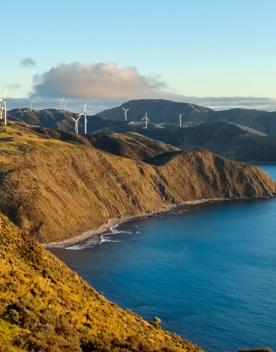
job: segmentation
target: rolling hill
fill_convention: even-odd
[[[276,162],[276,114],[262,111],[241,109],[235,109],[224,111],[215,111],[190,104],[169,102],[164,100],[138,100],[129,102],[123,105],[132,107],[129,113],[129,118],[134,120],[129,123],[122,121],[123,113],[121,107],[114,108],[94,116],[88,116],[88,131],[90,135],[94,133],[103,132],[108,135],[112,132],[136,132],[150,138],[155,139],[179,148],[190,148],[199,147],[208,149],[223,156],[236,160],[251,162]],[[52,109],[48,110],[31,111],[27,109],[16,109],[9,112],[10,120],[38,125],[42,127],[53,128],[69,132],[74,132],[74,125],[69,113],[65,113],[61,111]],[[143,115],[145,106],[151,109],[154,119],[151,120],[150,128],[146,130],[138,119]],[[178,121],[177,111],[181,108],[186,111],[183,116],[183,123],[186,127],[179,129],[176,125]],[[103,145],[103,135],[101,135],[101,149],[110,151],[110,139],[105,138],[107,145]],[[84,131],[82,120],[80,126],[80,132]]]
[[[172,145],[177,148],[184,149],[202,148],[207,149],[226,158],[247,162],[276,162],[276,138],[267,135],[263,133],[248,127],[227,122],[203,123],[194,127],[179,128],[175,127],[160,128],[158,129],[151,128],[146,130],[140,128],[139,133],[133,132],[118,133],[112,132],[99,132],[92,135],[91,138],[92,143],[98,148],[117,155],[124,155],[130,157],[133,152],[133,158],[146,160],[146,151],[149,147],[153,149],[149,154],[149,158],[151,152],[158,152],[159,141],[164,142],[167,146]],[[140,156],[138,155],[144,150],[145,154]],[[153,150],[156,145],[156,151]],[[140,136],[144,135],[144,139]]]
[[[68,132],[74,132],[74,123],[70,116],[76,117],[77,115],[74,113],[53,109],[35,110],[32,111],[28,109],[13,109],[8,112],[8,116],[9,120],[14,122],[27,124],[39,126],[43,128],[49,128],[61,130]],[[131,128],[128,124],[122,121],[116,121],[104,119],[100,117],[96,116],[88,116],[88,132],[91,133],[102,130],[124,132],[132,129],[135,130],[135,127]],[[79,124],[80,134],[84,129],[82,119]]]
[[[103,133],[96,133],[91,136],[91,143],[97,148],[119,156],[123,156],[129,158],[139,160],[145,160],[164,153],[175,151],[179,150],[179,149],[170,145],[154,139],[149,138],[135,132],[120,133],[116,133],[112,132],[107,133],[101,132]]]
[[[266,134],[276,137],[276,112],[268,112],[260,110],[246,109],[233,109],[218,111],[192,104],[182,103],[164,100],[147,99],[129,101],[121,105],[130,108],[128,115],[130,121],[135,121],[140,119],[147,109],[151,122],[157,124],[174,125],[178,125],[178,114],[183,112],[183,126],[189,127],[204,123],[221,121],[234,123],[250,127]],[[122,121],[123,117],[123,114],[121,106],[101,112],[96,115],[111,120],[118,121]]]
[[[215,198],[225,198],[240,199],[268,197],[275,193],[275,184],[269,176],[257,168],[221,158],[205,150],[196,150],[165,153],[168,157],[163,164],[155,165],[109,154],[93,147],[85,138],[71,139],[66,134],[66,140],[57,131],[57,136],[50,138],[47,132],[43,133],[32,128],[15,125],[8,127],[0,133],[0,212],[6,215],[22,229],[27,231],[46,243],[63,240],[97,228],[115,219],[148,214],[166,209],[170,206],[180,205],[187,201]]]
[[[121,106],[106,110],[96,115],[109,120],[119,121],[123,121],[123,115],[122,106],[130,108],[128,115],[129,121],[137,121],[141,119],[144,115],[146,110],[148,111],[150,120],[152,123],[161,124],[163,123],[168,124],[178,124],[178,114],[183,113],[186,119],[190,121],[197,121],[201,122],[205,114],[212,111],[211,109],[204,107],[192,104],[176,102],[160,99],[143,99],[139,100],[132,100],[125,103]]]
[[[247,162],[276,162],[276,138],[272,137],[248,127],[226,122],[216,122],[212,123],[205,123],[194,127],[184,128],[181,129],[174,127],[163,129],[150,129],[142,132],[148,137],[162,141],[182,149],[199,148],[205,148],[215,153],[231,159]]]

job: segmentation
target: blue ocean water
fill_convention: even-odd
[[[240,347],[249,347],[270,346],[276,350],[276,199],[266,200],[217,204],[196,206],[176,211],[169,214],[142,219],[114,227],[108,233],[95,237],[69,249],[53,248],[53,252],[108,298],[138,313],[147,319],[157,316],[161,318],[163,326],[195,342],[209,351],[236,351]],[[276,165],[264,165],[264,169],[276,178]]]

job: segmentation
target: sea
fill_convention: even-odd
[[[106,232],[67,248],[52,248],[53,252],[69,266],[109,299],[139,314],[150,321],[156,316],[161,319],[163,327],[193,341],[208,351],[236,351],[240,348],[254,348],[267,346],[276,349],[276,199],[236,202],[227,202],[197,205],[181,208],[168,213],[144,218],[112,227]],[[258,165],[271,175],[276,181],[276,165]]]

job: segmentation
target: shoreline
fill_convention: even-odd
[[[204,199],[188,201],[178,204],[169,204],[168,206],[164,207],[159,210],[148,213],[145,213],[118,218],[112,218],[107,222],[102,225],[96,229],[86,231],[80,234],[61,241],[57,241],[48,243],[41,243],[46,248],[65,248],[69,246],[75,245],[88,239],[96,235],[100,235],[109,230],[112,226],[116,225],[118,226],[124,223],[138,219],[152,216],[164,213],[169,213],[171,210],[183,207],[184,206],[191,206],[199,204],[218,202],[225,202],[233,200],[233,201],[238,200],[246,200],[248,199],[226,198],[212,198],[208,199]]]

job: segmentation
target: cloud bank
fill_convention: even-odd
[[[253,109],[269,111],[276,111],[276,99],[267,97],[240,97],[183,97],[184,101],[187,102],[204,106],[209,107],[215,110],[221,110],[235,108]]]
[[[131,99],[144,98],[157,95],[158,93],[162,93],[167,84],[155,77],[147,77],[142,75],[133,67],[121,67],[113,63],[80,64],[82,63],[77,63],[64,64],[54,67],[41,75],[36,75],[34,78],[33,95],[43,97],[55,97],[82,98],[111,99]]]
[[[20,61],[20,65],[23,67],[30,68],[34,68],[36,66],[36,62],[31,58],[29,57],[27,57],[25,58]]]
[[[31,95],[37,99],[37,105],[45,107],[56,106],[58,102],[57,98],[63,97],[70,101],[68,108],[77,112],[83,103],[84,99],[90,100],[90,113],[95,113],[105,109],[121,104],[130,99],[152,98],[165,99],[181,102],[191,103],[209,107],[216,110],[223,110],[233,108],[239,108],[256,109],[270,111],[276,111],[276,99],[263,97],[200,97],[179,95],[169,90],[166,83],[156,76],[148,77],[141,75],[135,67],[122,67],[113,63],[106,63],[102,62],[93,64],[76,63],[61,64],[51,68],[40,75],[35,75]],[[27,66],[31,65],[32,59],[28,58],[23,60]]]

